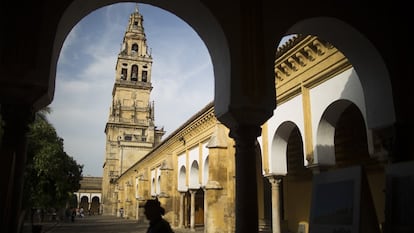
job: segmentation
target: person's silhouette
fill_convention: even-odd
[[[150,224],[148,228],[147,233],[174,233],[168,221],[167,221],[162,217],[165,213],[165,209],[163,208],[158,200],[159,199],[151,199],[146,201],[146,203],[144,207],[144,213],[146,217],[150,222]]]

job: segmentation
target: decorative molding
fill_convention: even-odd
[[[284,53],[279,55],[275,62],[275,66],[274,70],[275,74],[275,81],[277,97],[277,102],[282,103],[287,101],[295,96],[300,95],[302,86],[311,87],[329,79],[351,67],[349,62],[344,55],[331,44],[320,39],[314,36],[303,36],[301,37],[294,38],[292,42],[285,45],[283,49]]]

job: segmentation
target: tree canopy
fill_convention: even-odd
[[[25,173],[24,200],[24,207],[29,208],[59,208],[63,207],[72,200],[73,192],[79,191],[82,175],[83,165],[79,165],[73,158],[64,151],[64,144],[63,139],[58,136],[54,127],[47,120],[46,114],[50,112],[50,108],[46,108],[36,113],[34,122],[29,126],[27,156],[27,161]]]

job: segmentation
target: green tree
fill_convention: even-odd
[[[82,178],[83,165],[79,165],[75,160],[64,151],[64,146],[63,139],[58,136],[54,127],[48,121],[46,115],[51,112],[49,108],[44,108],[36,114],[34,122],[29,126],[28,140],[27,161],[25,173],[24,200],[24,206],[26,209],[31,208],[39,208],[43,209],[54,208],[58,209],[64,207],[71,200],[73,192],[79,191],[80,185],[79,183]]]

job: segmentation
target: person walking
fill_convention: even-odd
[[[144,213],[147,219],[150,221],[149,226],[147,230],[147,233],[174,233],[174,232],[171,227],[169,222],[164,219],[163,216],[165,214],[165,210],[161,205],[158,199],[150,199],[145,203],[144,208]]]

